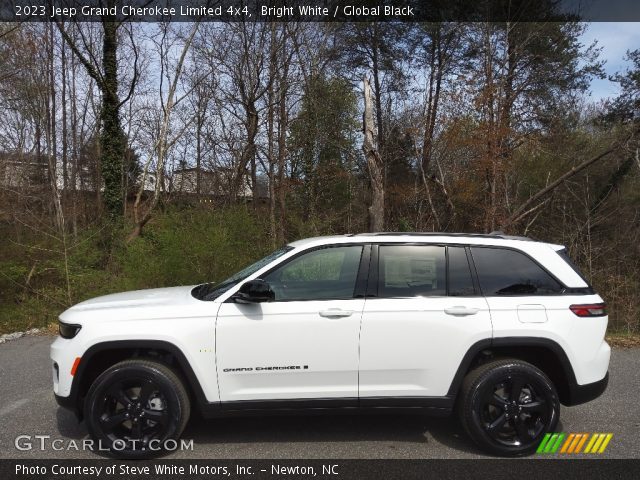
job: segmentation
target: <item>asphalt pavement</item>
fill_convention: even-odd
[[[302,416],[234,418],[208,420],[192,419],[183,435],[184,440],[193,440],[193,449],[171,453],[167,458],[204,459],[277,459],[352,458],[369,459],[392,458],[411,459],[434,458],[481,458],[485,457],[465,435],[455,418],[436,418],[408,415],[384,415],[340,416]],[[78,423],[72,413],[58,407],[52,394],[49,346],[54,338],[50,336],[27,336],[0,345],[0,458],[38,459],[43,458],[95,458],[95,453],[75,449],[87,435],[84,423]],[[612,432],[613,437],[605,453],[597,457],[618,458],[640,458],[640,349],[613,349],[610,370],[610,380],[608,390],[595,401],[576,407],[562,407],[559,432]],[[27,435],[17,441],[22,450],[16,448],[16,437]],[[581,458],[595,458],[588,454],[581,454]],[[51,445],[55,439],[56,443],[56,451]],[[45,445],[44,450],[39,447],[42,441]],[[25,449],[29,442],[33,448]]]

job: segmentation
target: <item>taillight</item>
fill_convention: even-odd
[[[579,317],[596,317],[603,316],[607,315],[605,303],[600,303],[596,304],[584,304],[572,305],[569,307],[572,312]]]

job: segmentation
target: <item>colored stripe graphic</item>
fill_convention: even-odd
[[[568,454],[591,453],[589,454],[604,453],[613,436],[613,433],[572,433],[568,434],[562,433],[546,433],[536,451],[536,453],[543,454],[552,454],[557,453]],[[586,446],[583,450],[586,442]]]
[[[551,451],[555,443],[558,436],[558,435],[559,434],[556,433],[552,434],[547,445],[544,450],[544,453],[552,453],[552,451]]]
[[[558,450],[562,443],[565,437],[565,435],[564,433],[560,433],[558,436],[556,441],[550,453],[556,453],[557,449]]]
[[[552,454],[557,452],[561,445],[566,435],[565,433],[547,433],[540,444],[536,452],[539,453]]]
[[[602,444],[598,453],[603,453],[606,449],[609,443],[612,438],[613,434],[612,433],[608,433],[605,438]]]
[[[586,434],[579,433],[577,434],[576,434],[574,439],[568,450],[569,455],[570,454],[577,453],[579,452],[578,445],[579,447],[579,444],[581,449],[581,444],[584,443],[585,437],[586,439]]]
[[[583,433],[580,441],[576,447],[576,449],[575,453],[580,453],[583,447],[583,446],[587,439],[589,435],[585,433]]]
[[[536,451],[536,453],[543,453],[546,446],[548,442],[551,437],[551,433],[547,433],[539,445]]]
[[[595,443],[592,448],[591,452],[589,453],[597,453],[598,450],[602,442],[606,436],[606,434],[598,434],[598,437]]]
[[[584,453],[592,453],[590,454],[599,453],[603,453],[605,450],[613,435],[609,433],[595,433],[586,448]]]
[[[600,434],[593,434],[590,439],[585,448],[584,454],[585,453],[590,453],[590,451],[592,447],[595,443],[599,435]]]
[[[567,438],[561,449],[560,453],[566,453],[571,443],[573,442],[576,435],[572,433],[571,432]]]

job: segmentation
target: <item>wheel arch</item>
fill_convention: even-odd
[[[79,420],[83,419],[83,407],[84,399],[93,381],[108,368],[125,359],[143,358],[156,360],[174,369],[184,384],[190,397],[201,409],[207,402],[203,389],[187,358],[179,347],[169,342],[160,340],[117,340],[97,343],[91,346],[82,356],[74,377],[71,388],[69,403]]]
[[[550,339],[538,337],[499,337],[479,341],[471,346],[465,355],[454,377],[448,392],[448,396],[456,397],[460,389],[463,380],[467,373],[483,363],[500,358],[513,358],[525,361],[537,367],[547,375],[556,387],[561,403],[565,405],[573,404],[574,392],[578,386],[573,368],[563,348],[556,342]]]

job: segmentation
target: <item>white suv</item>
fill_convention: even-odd
[[[467,433],[484,450],[498,455],[521,455],[533,452],[546,432],[555,430],[561,405],[575,405],[598,397],[607,386],[610,349],[604,338],[608,318],[604,303],[572,263],[563,247],[499,234],[378,233],[314,238],[293,242],[220,283],[119,293],[84,301],[60,315],[60,335],[51,346],[54,391],[59,404],[74,410],[86,423],[92,439],[121,456],[143,457],[161,450],[162,442],[180,437],[193,407],[205,417],[248,413],[329,413],[339,411],[406,411],[447,416],[456,408]]]

